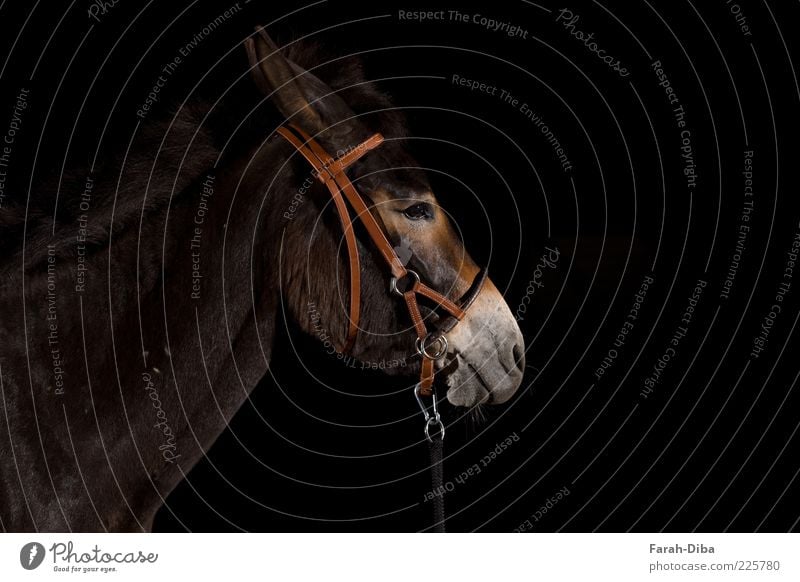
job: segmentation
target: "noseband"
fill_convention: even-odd
[[[391,275],[389,292],[403,298],[417,335],[416,349],[422,360],[420,380],[414,392],[427,397],[432,394],[435,361],[444,358],[448,347],[446,335],[463,319],[466,311],[480,292],[486,279],[486,268],[481,270],[466,293],[455,302],[424,284],[416,272],[405,267],[362,197],[346,174],[347,168],[383,142],[383,136],[376,133],[337,158],[330,155],[317,141],[296,125],[291,124],[278,128],[278,133],[290,143],[310,164],[316,177],[328,188],[342,225],[349,257],[350,291],[349,324],[345,343],[342,352],[349,352],[357,338],[360,315],[360,260],[351,216],[346,203],[351,206],[356,216],[364,226],[370,238],[387,265]],[[449,314],[430,333],[420,312],[418,296],[427,298]],[[428,419],[427,412],[423,406],[427,421],[426,435],[430,424],[440,424],[437,412],[435,419]]]

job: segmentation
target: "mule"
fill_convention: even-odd
[[[379,130],[386,142],[359,160],[348,172],[392,243],[408,251],[407,261],[429,286],[450,297],[461,297],[479,271],[435,198],[425,174],[405,150],[404,119],[357,68],[346,67],[325,82],[303,67],[302,58],[279,52],[265,34],[247,39],[251,67],[240,82],[249,84],[255,103],[242,104],[242,128],[223,144],[208,126],[209,103],[189,102],[169,119],[145,121],[128,146],[92,173],[76,168],[63,180],[53,223],[53,185],[38,188],[26,205],[0,209],[4,261],[0,271],[0,401],[3,411],[0,433],[0,524],[7,531],[149,531],[164,500],[211,446],[269,369],[273,342],[287,318],[314,337],[322,325],[340,345],[348,326],[348,265],[342,251],[342,230],[330,208],[330,198],[304,162],[264,119],[291,120],[332,152],[342,152]],[[524,342],[514,317],[496,287],[488,280],[464,319],[449,335],[447,356],[437,364],[448,402],[463,407],[506,402],[519,386],[524,368]],[[364,363],[405,359],[414,351],[415,336],[401,301],[389,293],[389,275],[369,241],[359,232],[362,302],[359,334],[349,354]],[[418,375],[419,361],[386,373]],[[427,308],[424,317],[436,320],[436,309]]]

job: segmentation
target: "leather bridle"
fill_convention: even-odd
[[[328,188],[343,229],[349,260],[350,286],[348,331],[341,351],[346,354],[353,346],[359,331],[361,293],[360,260],[354,229],[354,222],[347,205],[351,206],[357,219],[362,223],[371,240],[387,265],[391,275],[389,291],[403,298],[417,335],[416,349],[422,360],[420,380],[415,390],[416,396],[431,396],[435,371],[434,362],[445,357],[448,347],[446,334],[455,327],[480,292],[486,279],[486,269],[481,270],[466,293],[455,302],[423,283],[416,272],[407,268],[398,256],[383,230],[360,194],[346,174],[346,170],[354,163],[383,142],[383,136],[376,133],[338,157],[331,156],[318,141],[293,123],[278,128],[278,133],[290,143],[310,164],[316,177]],[[422,316],[418,302],[418,295],[427,298],[449,314],[430,332]],[[438,424],[443,435],[443,428],[434,407],[435,418],[429,418],[426,408],[419,402],[426,416],[426,436],[432,423]]]

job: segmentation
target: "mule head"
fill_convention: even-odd
[[[466,292],[479,271],[435,197],[425,175],[404,148],[401,123],[389,128],[385,119],[399,114],[368,110],[382,109],[381,104],[353,109],[337,91],[284,56],[262,29],[245,43],[255,84],[275,105],[284,118],[301,127],[333,155],[348,151],[378,130],[384,134],[385,142],[352,166],[348,173],[399,254],[427,285],[455,300]],[[303,330],[332,345],[342,345],[347,326],[349,277],[343,246],[343,236],[325,187],[318,183],[310,188],[291,221],[285,222],[282,292],[289,311]],[[447,397],[452,404],[462,406],[506,402],[519,387],[525,366],[523,337],[513,315],[496,287],[488,280],[463,319],[448,335],[448,354],[437,365],[448,386]],[[419,358],[413,358],[415,334],[402,299],[390,293],[388,268],[364,233],[359,233],[362,292],[360,333],[351,353],[355,358],[391,372],[418,374]],[[294,180],[288,189],[297,192],[310,169],[288,144],[284,144],[286,155],[294,157]],[[438,316],[435,309],[422,308],[428,327],[435,326]]]

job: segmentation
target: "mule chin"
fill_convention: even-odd
[[[470,407],[480,404],[501,404],[506,402],[514,395],[521,384],[525,367],[524,341],[517,322],[501,295],[492,283],[488,282],[468,312],[467,317],[448,335],[449,349],[442,371],[448,387],[447,400],[455,406]]]

